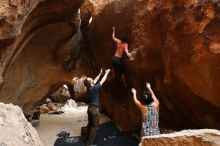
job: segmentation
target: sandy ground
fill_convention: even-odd
[[[69,111],[64,111],[64,113],[59,115],[43,114],[41,114],[40,121],[40,126],[36,128],[41,139],[44,145],[45,146],[53,146],[57,138],[57,134],[62,131],[70,132],[70,136],[78,136],[80,135],[81,127],[83,127],[87,125],[87,110],[88,106],[84,104],[80,106],[71,108],[71,110]],[[151,137],[153,138],[154,137],[158,138],[159,137],[163,137],[163,135],[170,137],[170,134],[172,137],[172,135],[181,137],[187,136],[187,134],[184,133],[188,133],[189,137],[197,134],[194,132],[187,132],[181,131],[179,135],[178,132],[169,134],[163,134]],[[111,120],[106,116],[107,115],[102,114],[100,117],[100,124],[106,123],[107,122]],[[213,140],[219,144],[219,131],[215,132],[218,133],[217,139],[211,137],[211,142]],[[198,135],[202,133],[202,132],[198,130],[193,130],[198,132],[197,136]],[[204,134],[204,138],[210,138],[209,134],[208,137]],[[137,137],[139,136],[135,135],[133,136]],[[209,130],[207,133],[210,134]],[[205,132],[207,131],[203,130],[201,130]]]
[[[40,126],[35,129],[38,131],[38,132],[41,139],[45,146],[53,146],[57,137],[56,135],[61,131],[65,131],[70,133],[71,136],[78,136],[80,135],[81,127],[86,126],[87,124],[87,110],[88,106],[82,106],[78,107],[74,110],[70,112],[70,111],[59,115],[41,114],[40,121]],[[100,119],[100,124],[104,123],[110,120],[109,118],[102,114]]]

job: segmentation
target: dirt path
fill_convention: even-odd
[[[36,128],[40,137],[42,141],[45,146],[53,146],[57,137],[56,135],[61,131],[65,131],[70,133],[71,136],[78,136],[80,135],[81,127],[86,126],[88,121],[87,120],[87,110],[88,106],[87,105],[83,105],[76,108],[71,109],[71,111],[67,111],[62,114],[58,115],[42,114],[41,113],[40,122],[40,126]],[[106,116],[107,115],[102,114],[101,113],[100,120],[100,124],[106,123],[107,122],[111,120]]]
[[[41,139],[45,146],[53,146],[55,141],[57,138],[56,134],[63,130],[68,132],[72,135],[70,136],[79,136],[80,134],[81,127],[86,126],[87,122],[87,106],[81,106],[70,112],[66,112],[62,114],[58,115],[56,115],[42,114],[40,118],[40,126],[36,128],[38,132]]]

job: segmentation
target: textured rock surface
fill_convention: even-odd
[[[50,96],[50,100],[51,98],[53,102],[60,102],[64,103],[65,102],[69,99],[71,98],[70,94],[68,90],[67,86],[63,86],[65,85],[62,86],[56,91],[51,95]]]
[[[93,5],[92,14],[93,20],[88,31],[92,49],[96,60],[99,67],[110,67],[111,58],[114,52],[114,45],[111,39],[112,25],[116,26],[116,35],[127,33],[131,50],[137,48],[141,48],[136,55],[136,59],[132,62],[125,58],[128,83],[139,90],[143,89],[146,81],[151,82],[154,89],[161,102],[161,106],[160,110],[161,120],[160,124],[165,127],[188,128],[197,128],[201,127],[220,128],[220,102],[219,98],[220,94],[219,74],[220,70],[219,66],[220,60],[219,55],[219,20],[220,12],[219,1],[211,0],[190,0],[186,1],[148,0],[132,0],[102,1],[90,0],[90,5]],[[121,88],[119,81],[113,81],[109,83],[113,88],[106,88],[102,95],[104,98],[102,102],[105,111],[125,129],[129,130],[136,129],[140,115],[130,99],[128,99],[129,95]]]
[[[96,68],[88,68],[89,62],[99,68],[103,67],[106,68],[111,66],[111,58],[114,53],[114,44],[111,39],[112,25],[116,26],[116,35],[127,33],[129,41],[130,49],[141,48],[137,53],[135,61],[130,62],[125,56],[128,83],[139,90],[143,89],[145,81],[151,82],[154,89],[161,102],[160,115],[160,125],[169,128],[199,128],[203,127],[214,128],[220,128],[220,94],[219,90],[220,86],[219,77],[220,68],[219,47],[219,24],[220,7],[219,1],[215,0],[177,0],[179,1],[159,0],[87,0],[85,4],[81,7],[81,32],[77,27],[79,23],[78,9],[83,1],[79,0],[75,1],[71,0],[46,0],[41,2],[39,1],[1,1],[0,11],[2,14],[0,20],[1,27],[0,34],[1,58],[0,62],[1,66],[0,72],[3,76],[0,80],[3,81],[0,92],[0,100],[6,102],[12,102],[19,105],[24,109],[28,109],[30,105],[38,101],[45,96],[51,85],[54,87],[61,82],[69,81],[75,76],[80,76],[85,73],[94,72]],[[129,92],[121,88],[121,81],[116,77],[113,81],[105,83],[102,93],[102,105],[105,111],[125,130],[133,130],[137,129],[141,116],[130,97]],[[86,42],[86,46],[81,46],[82,42]],[[89,25],[89,20],[93,21]],[[74,47],[71,47],[72,42]],[[88,63],[84,62],[86,59]]]
[[[49,98],[53,101],[56,102],[66,102],[67,100],[72,98],[73,99],[77,101],[89,102],[88,101],[88,96],[86,96],[86,88],[84,85],[84,81],[86,77],[84,76],[80,77],[74,77],[72,80],[68,81],[62,81],[54,84],[50,86],[50,88],[47,93],[41,101],[37,103],[40,105],[44,103],[45,103],[46,99]]]
[[[3,77],[3,82],[1,85],[0,96],[0,100],[4,102],[11,102],[20,106],[25,109],[29,109],[32,104],[42,99],[49,89],[50,85],[56,84],[57,82],[70,80],[76,74],[82,73],[83,71],[76,72],[72,71],[67,73],[63,68],[63,64],[67,56],[66,53],[70,50],[61,49],[61,45],[66,43],[68,39],[72,38],[77,30],[79,23],[78,13],[77,12],[83,0],[78,0],[74,1],[70,0],[58,0],[52,1],[48,0],[44,1],[25,1],[23,2],[18,0],[14,1],[16,5],[14,6],[9,3],[13,1],[1,1],[0,11],[4,14],[4,20],[7,24],[1,25],[0,41],[1,45],[9,42],[2,50],[0,65],[1,64],[0,72]],[[12,41],[6,41],[8,40],[14,40]]]
[[[42,0],[26,1],[16,0],[12,1],[8,1],[2,0],[0,9],[1,15],[1,30],[0,37],[2,50],[1,55],[1,73],[4,73],[8,66],[13,62],[16,57],[26,44],[41,27],[51,23],[60,22],[68,22],[73,15],[78,9],[83,1],[79,0],[75,1],[66,0],[60,1],[47,1]],[[74,22],[69,22],[70,27],[75,27],[75,32],[76,30]],[[70,35],[69,33],[65,35]]]
[[[17,106],[15,106],[11,104],[6,104],[0,103],[0,145],[3,146],[43,146],[43,145],[39,137],[37,132],[26,119],[23,114],[22,110]]]
[[[76,94],[76,99],[82,97],[83,97],[83,96],[86,92],[87,89],[84,84],[84,80],[88,77],[83,76],[83,77],[78,78],[80,77],[74,77],[71,82],[74,86],[75,96]]]
[[[185,130],[183,131],[170,134],[164,134],[156,136],[151,136],[147,138],[144,138],[141,144],[143,146],[156,146],[160,145],[173,146],[173,145],[178,146],[187,146],[191,145],[196,146],[219,146],[220,144],[220,131],[208,129],[203,129],[201,130]]]

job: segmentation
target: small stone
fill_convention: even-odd
[[[47,106],[43,105],[40,107],[40,113],[43,113],[44,114],[49,112],[50,110]]]
[[[48,106],[49,110],[52,111],[57,111],[58,109],[58,107],[53,103],[49,103]]]

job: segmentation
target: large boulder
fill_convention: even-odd
[[[208,129],[203,129],[199,130],[185,130],[178,132],[170,134],[166,134],[151,136],[142,138],[141,146],[156,146],[160,145],[171,146],[175,145],[176,146],[191,146],[189,145],[198,146],[219,146],[220,144],[220,131],[216,130]]]
[[[21,109],[17,106],[15,106],[11,104],[6,104],[0,103],[0,145],[3,146],[43,146],[43,145],[39,137],[37,132],[27,120],[24,115]]]
[[[65,85],[62,86],[56,91],[50,95],[50,99],[54,102],[60,102],[64,103],[65,102],[69,99],[71,98],[70,94],[68,90],[68,87]]]
[[[220,32],[219,28],[220,22],[220,2],[215,0],[181,0],[177,1],[157,0],[119,0],[115,1],[109,0],[89,0],[86,6],[81,6],[87,10],[81,12],[87,14],[91,12],[92,22],[87,30],[91,46],[91,51],[95,57],[98,67],[104,67],[106,68],[111,66],[111,58],[114,53],[114,44],[111,38],[112,26],[116,26],[116,37],[125,32],[128,36],[130,50],[138,49],[135,61],[129,61],[125,56],[126,71],[127,80],[130,86],[135,88],[139,91],[143,89],[146,81],[152,83],[152,87],[161,102],[160,115],[160,125],[170,128],[199,128],[203,127],[214,128],[220,128],[220,94],[219,90],[220,86],[220,70],[219,65],[220,61],[219,52],[219,37]],[[133,130],[140,124],[141,116],[137,109],[134,105],[132,99],[129,99],[129,91],[125,91],[122,87],[120,80],[114,79],[102,93],[102,104],[105,111],[122,127],[127,130]]]
[[[80,98],[84,97],[87,91],[87,89],[84,84],[84,80],[88,77],[82,76],[84,77],[74,77],[71,82],[72,83],[74,87],[74,91],[76,96],[76,99],[80,99]]]

